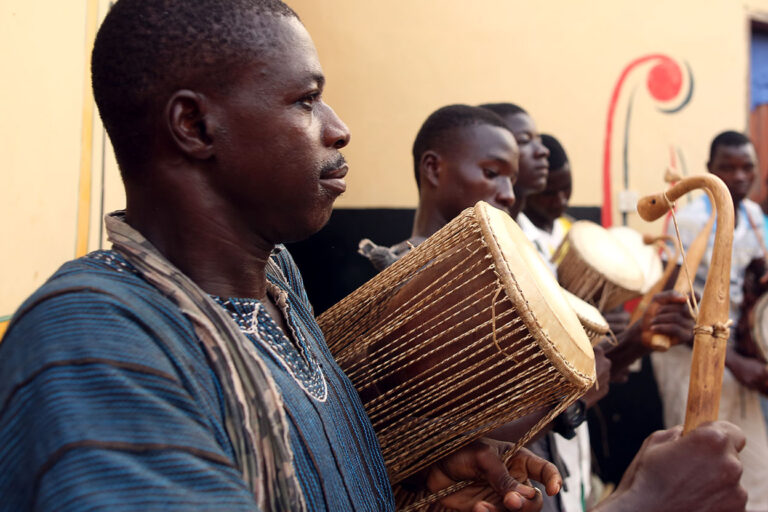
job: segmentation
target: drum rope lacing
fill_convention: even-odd
[[[689,309],[689,312],[696,323],[693,330],[694,335],[701,334],[709,335],[719,340],[728,341],[730,334],[730,327],[733,321],[729,319],[726,323],[718,322],[710,326],[706,325],[699,325],[698,320],[700,311],[689,270],[684,248],[682,244],[681,237],[675,211],[675,203],[669,199],[665,192],[663,196],[671,213],[679,251],[682,257],[683,267],[688,283],[690,292],[686,297],[686,303]]]
[[[468,441],[509,421],[510,404],[515,404],[516,417],[525,416],[542,407],[553,407],[503,458],[507,462],[528,439],[561,410],[561,403],[569,403],[583,392],[555,368],[538,346],[520,314],[528,307],[506,297],[500,273],[486,247],[481,230],[473,218],[463,213],[445,236],[425,241],[414,251],[403,257],[397,269],[390,267],[378,275],[365,290],[354,293],[321,317],[321,324],[337,360],[358,390],[370,395],[362,401],[377,432],[391,478],[398,483],[402,477],[431,463],[435,453],[449,453]],[[406,510],[416,510],[473,483],[461,482],[435,495],[414,494],[398,504]],[[420,369],[413,375],[401,372],[404,367],[428,362],[437,356],[442,362],[427,374]],[[506,385],[492,391],[464,384],[479,378],[486,382],[505,379]],[[442,340],[448,340],[456,346],[456,352],[446,355],[431,346]],[[410,287],[412,277],[424,273],[430,277]],[[421,433],[428,430],[439,433],[429,439]]]

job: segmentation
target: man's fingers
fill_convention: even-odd
[[[732,443],[737,452],[741,452],[746,444],[746,438],[742,430],[734,424],[724,421],[715,421],[717,422],[707,423],[702,425],[689,434],[716,435],[708,432],[710,430],[715,431],[725,436],[728,441]]]
[[[654,295],[652,301],[657,303],[661,305],[664,304],[681,304],[686,302],[686,296],[674,290],[665,290]]]
[[[521,484],[511,476],[509,471],[495,450],[490,448],[478,452],[476,459],[478,476],[489,483],[489,484],[499,496],[503,496],[512,491],[519,492],[524,495],[528,495],[532,489],[528,486]]]
[[[551,496],[557,494],[560,490],[562,486],[562,478],[556,466],[552,463],[535,455],[531,452],[525,449],[521,449],[521,451],[518,455],[519,459],[519,463],[523,464],[523,469],[528,478],[535,480],[544,484],[547,494]],[[513,465],[513,474],[515,473]]]

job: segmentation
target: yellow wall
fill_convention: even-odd
[[[639,87],[633,107],[632,138],[629,152],[630,188],[642,194],[660,189],[671,143],[683,149],[690,172],[700,172],[705,161],[708,142],[715,133],[728,127],[743,130],[747,127],[748,17],[768,15],[768,0],[645,0],[541,0],[533,3],[516,0],[390,0],[384,3],[355,0],[295,0],[291,2],[315,39],[328,79],[326,98],[353,130],[352,142],[346,153],[352,165],[348,193],[338,202],[341,207],[414,207],[417,198],[411,176],[410,145],[421,122],[433,109],[454,102],[514,101],[529,110],[543,130],[558,135],[570,155],[576,175],[573,205],[598,205],[601,201],[601,165],[608,101],[621,70],[633,59],[659,51],[690,65],[695,81],[695,93],[689,105],[675,116],[662,116],[642,86],[645,70],[630,75],[628,84]],[[0,270],[0,319],[8,314],[58,266],[75,255],[81,148],[90,148],[92,159],[88,170],[93,182],[88,249],[98,248],[102,189],[106,211],[122,206],[123,198],[114,161],[108,146],[102,159],[102,128],[96,119],[91,140],[82,141],[84,98],[89,2],[3,0],[0,4],[0,65],[4,72],[0,93],[0,149],[3,155],[3,185],[0,189],[0,235],[5,245]],[[620,98],[616,123],[622,130],[627,97]],[[107,10],[108,0],[92,0],[99,20]],[[613,169],[614,180],[619,180],[620,171],[618,158]]]

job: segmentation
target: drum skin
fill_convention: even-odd
[[[318,318],[332,353],[359,393],[379,439],[391,481],[397,483],[443,455],[501,425],[547,406],[552,416],[589,390],[595,378],[594,354],[589,340],[556,281],[522,231],[507,214],[482,202],[465,211],[445,227]]]

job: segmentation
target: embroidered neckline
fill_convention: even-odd
[[[286,322],[296,340],[296,344],[292,343],[285,333],[279,328],[261,302],[255,299],[241,298],[230,298],[224,299],[217,296],[210,296],[214,301],[224,308],[240,329],[248,338],[266,348],[285,369],[299,386],[311,397],[320,402],[324,402],[327,398],[327,385],[323,371],[301,332],[294,324],[287,306],[284,310]]]

